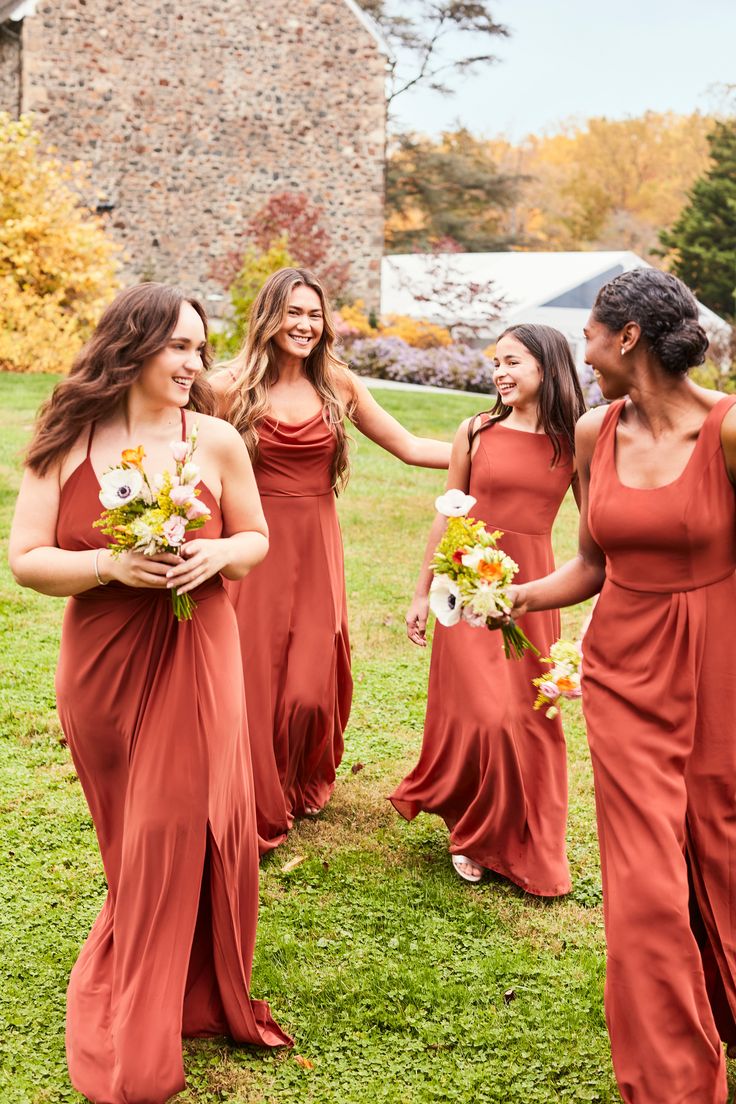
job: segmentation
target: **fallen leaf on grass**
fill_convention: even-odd
[[[281,868],[281,873],[289,873],[305,861],[306,856],[296,856],[285,863]]]
[[[305,1070],[310,1071],[314,1069],[314,1063],[301,1055],[298,1054],[294,1056],[295,1061]]]
[[[364,768],[364,764],[360,762],[357,762],[352,765],[351,770],[351,774],[356,774]]]

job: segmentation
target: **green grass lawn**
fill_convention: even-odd
[[[274,1054],[231,1048],[223,1041],[186,1044],[188,1087],[181,1104],[267,1102],[271,1104],[370,1104],[610,1102],[619,1100],[612,1074],[602,1008],[604,956],[591,778],[579,708],[573,702],[566,715],[570,769],[569,853],[576,887],[567,899],[550,904],[530,898],[499,878],[470,888],[450,870],[444,825],[426,815],[407,825],[384,798],[415,760],[421,739],[429,654],[408,644],[402,621],[444,473],[410,470],[361,437],[355,446],[353,480],[341,504],[356,688],[343,765],[333,801],[320,821],[302,824],[262,866],[260,926],[252,988],[296,1039],[294,1050]],[[50,1104],[83,1100],[67,1083],[63,1046],[64,992],[70,969],[104,896],[105,885],[90,819],[55,717],[53,679],[63,602],[17,589],[9,575],[4,552],[18,478],[18,455],[36,409],[53,382],[49,377],[0,376],[3,556],[0,562],[0,628],[3,666],[0,750],[0,1100],[5,1104]],[[449,439],[461,419],[479,408],[480,399],[381,390],[377,398],[412,430]],[[555,534],[558,557],[569,556],[575,543],[575,507],[567,501]],[[289,873],[282,867],[298,855],[305,860]],[[566,632],[576,629],[575,615],[567,618]]]

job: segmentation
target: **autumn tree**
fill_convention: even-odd
[[[437,242],[450,239],[466,251],[490,251],[507,248],[510,241],[503,228],[503,211],[512,201],[519,179],[511,173],[499,173],[484,144],[464,129],[442,135],[438,140],[407,134],[396,137],[388,163],[386,201],[387,208],[386,247],[389,252],[406,252],[436,248]]]
[[[7,113],[0,113],[0,369],[18,371],[66,371],[116,289],[116,247],[106,236],[98,219],[81,203],[80,196],[87,181],[80,166],[66,166],[42,151],[40,137],[27,116],[14,121]]]
[[[362,6],[374,19],[395,51],[390,63],[389,107],[397,97],[417,87],[428,88],[443,94],[452,93],[452,80],[498,60],[491,48],[497,39],[508,36],[508,29],[493,18],[490,4],[485,0],[360,0]]]
[[[736,321],[736,117],[716,123],[708,138],[710,150],[711,164],[692,186],[688,202],[672,227],[660,235],[673,271],[688,284],[697,296],[714,311]]]
[[[641,116],[620,120],[593,117],[582,124],[569,124],[556,134],[530,138],[516,146],[498,139],[488,143],[488,156],[501,172],[518,174],[523,180],[514,202],[506,209],[502,231],[525,247],[547,249],[629,249],[647,255],[657,246],[660,229],[673,223],[686,200],[688,190],[709,161],[707,135],[713,120],[699,113],[688,115],[648,112]]]

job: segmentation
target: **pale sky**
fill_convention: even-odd
[[[503,134],[516,142],[527,134],[554,131],[561,120],[601,115],[616,119],[650,110],[684,112],[713,110],[714,102],[709,90],[715,84],[736,84],[736,0],[618,0],[614,3],[592,0],[495,0],[491,9],[494,19],[510,27],[511,38],[497,40],[493,49],[500,60],[474,77],[462,79],[453,98],[421,91],[404,94],[394,103],[398,127],[434,134],[461,123],[476,134],[488,137]]]

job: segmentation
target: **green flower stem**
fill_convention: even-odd
[[[501,627],[504,646],[505,655],[507,659],[511,658],[512,651],[515,659],[522,659],[527,649],[539,657],[539,651],[531,642],[523,631],[514,623],[512,622]]]
[[[171,594],[172,608],[175,616],[179,621],[186,620],[191,620],[193,613],[196,608],[196,604],[188,593],[180,595],[176,588],[171,588]]]

